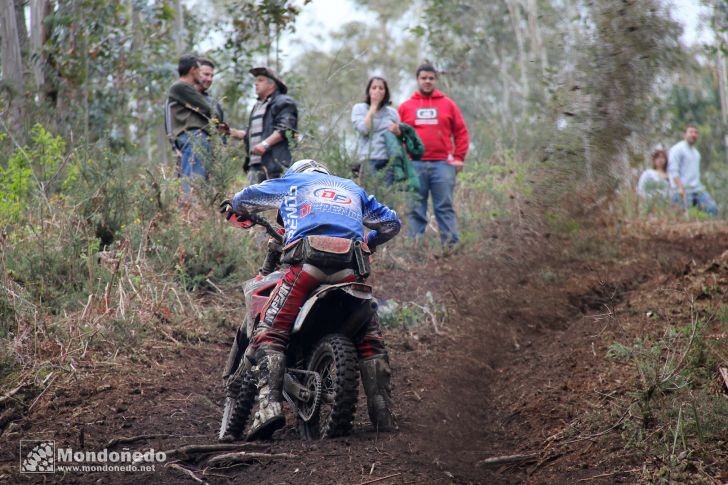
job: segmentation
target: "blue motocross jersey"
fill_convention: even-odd
[[[305,236],[324,235],[364,241],[364,227],[371,229],[366,238],[367,244],[375,246],[383,243],[395,236],[400,230],[401,224],[396,212],[379,202],[351,180],[331,175],[314,172],[289,174],[281,178],[267,180],[259,184],[250,186],[237,193],[233,198],[232,205],[235,211],[253,213],[271,209],[279,209],[284,222],[287,244]]]

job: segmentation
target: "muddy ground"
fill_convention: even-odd
[[[626,392],[626,371],[605,360],[605,352],[616,336],[628,339],[640,331],[639,295],[663,286],[679,286],[687,273],[711,263],[728,248],[727,226],[694,224],[649,235],[636,231],[600,248],[578,247],[579,242],[530,231],[520,235],[518,247],[491,258],[488,251],[425,259],[410,268],[383,255],[372,281],[379,295],[401,301],[420,300],[427,291],[448,307],[448,320],[436,329],[430,322],[386,331],[394,375],[394,395],[401,428],[396,434],[378,434],[368,427],[362,390],[353,433],[347,438],[313,442],[300,441],[289,416],[288,425],[270,441],[250,451],[288,455],[255,460],[226,468],[207,468],[197,455],[177,462],[207,483],[333,484],[480,483],[632,483],[641,464],[635,454],[624,448],[618,433],[608,430],[589,436],[564,436],[569,425],[616,393]],[[214,444],[221,411],[222,391],[220,376],[232,336],[231,324],[192,342],[175,335],[145,341],[142,352],[92,364],[79,363],[70,377],[53,382],[30,410],[21,412],[0,438],[0,483],[197,483],[179,468],[157,464],[154,472],[27,475],[18,473],[20,439],[52,439],[59,446],[98,451],[117,438],[156,435],[108,448],[171,450],[188,444]],[[521,454],[517,462],[489,465],[484,459]],[[617,317],[634,320],[635,325],[614,325]],[[722,469],[716,480],[728,480],[728,466]]]

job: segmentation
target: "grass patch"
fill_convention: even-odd
[[[693,315],[691,324],[677,327],[669,325],[660,337],[638,337],[631,344],[613,343],[607,353],[607,358],[627,364],[636,372],[636,386],[617,405],[627,409],[619,429],[626,448],[642,453],[646,465],[643,479],[650,483],[706,483],[706,476],[716,476],[720,471],[720,463],[727,459],[725,430],[728,426],[728,403],[716,378],[719,353],[709,337],[709,326],[706,321]]]

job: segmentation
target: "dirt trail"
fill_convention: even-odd
[[[263,451],[292,454],[296,457],[259,460],[244,466],[202,471],[194,461],[182,462],[208,483],[365,483],[390,484],[419,483],[545,483],[570,482],[612,471],[610,462],[599,463],[603,451],[576,443],[553,453],[544,453],[552,436],[588,408],[586,403],[600,385],[599,367],[607,347],[595,337],[605,323],[593,315],[623,303],[630,295],[667,277],[675,277],[692,261],[700,264],[724,252],[727,230],[713,229],[703,234],[677,233],[650,240],[630,238],[619,242],[622,264],[575,261],[564,256],[563,241],[547,241],[544,236],[530,235],[511,253],[496,261],[473,255],[434,260],[414,270],[392,269],[378,271],[373,282],[378,293],[406,301],[429,290],[450,309],[449,322],[439,335],[430,325],[387,331],[394,376],[396,408],[401,420],[398,434],[378,434],[369,429],[362,392],[353,434],[347,438],[315,442],[300,441],[290,422]],[[55,439],[57,446],[89,450],[103,449],[112,438],[160,435],[113,448],[169,450],[188,444],[215,443],[222,395],[219,377],[233,331],[222,327],[218,335],[206,341],[180,345],[169,340],[147,341],[141,355],[119,356],[114,364],[77,368],[73,378],[50,387],[20,424],[22,428],[0,440],[0,475],[13,482],[43,482],[43,476],[19,475],[18,439]],[[45,482],[76,483],[195,483],[179,470],[159,465],[150,473],[99,473],[52,475]],[[487,457],[538,452],[535,461],[489,467],[479,463]]]

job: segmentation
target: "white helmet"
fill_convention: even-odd
[[[304,159],[297,161],[286,171],[286,175],[297,173],[305,173],[314,172],[326,174],[330,174],[330,173],[326,166],[312,159]]]

